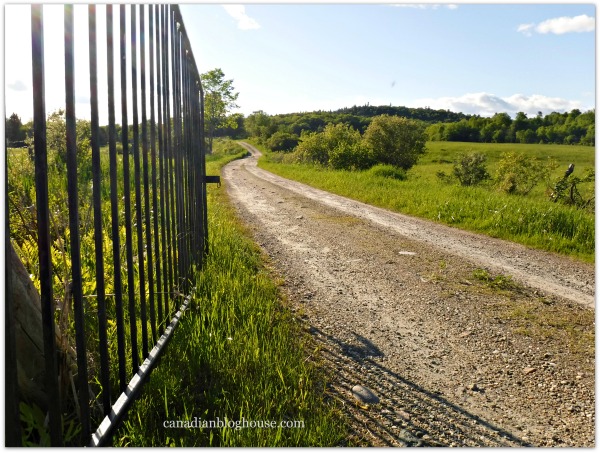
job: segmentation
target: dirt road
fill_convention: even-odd
[[[255,156],[231,163],[223,169],[223,178],[234,205],[282,277],[293,308],[321,347],[320,358],[333,377],[329,394],[343,404],[357,440],[371,445],[534,446],[594,446],[594,267],[538,251],[389,212],[283,179],[255,167],[257,150],[245,145]],[[485,269],[492,275],[511,275],[519,285],[495,288],[472,277],[475,269]],[[357,384],[370,388],[381,401],[369,406],[358,404],[350,391]]]

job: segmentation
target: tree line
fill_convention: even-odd
[[[562,113],[553,112],[544,116],[539,112],[535,117],[529,118],[522,112],[518,112],[513,120],[507,113],[498,113],[490,118],[475,116],[448,123],[440,122],[428,126],[426,130],[429,141],[453,141],[495,143],[564,144],[571,145],[575,144],[593,146],[595,142],[595,110],[591,110],[584,113],[577,109],[571,111]]]
[[[403,117],[423,124],[428,141],[449,141],[499,143],[575,144],[593,146],[595,142],[595,109],[583,113],[577,109],[563,113],[553,112],[544,116],[541,112],[531,119],[523,112],[518,112],[513,120],[507,113],[498,113],[491,117],[484,117],[427,108],[414,108],[386,106],[365,106],[361,107],[356,106],[335,111],[323,111],[270,115],[261,110],[253,113],[245,118],[238,117],[239,126],[237,130],[221,131],[217,133],[238,138],[247,136],[255,138],[274,151],[290,151],[298,145],[301,135],[308,132],[317,133],[323,132],[327,125],[346,124],[362,134],[366,131],[373,118],[383,115]]]

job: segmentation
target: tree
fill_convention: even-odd
[[[205,128],[208,139],[208,152],[212,153],[212,144],[216,128],[229,126],[236,127],[237,123],[226,115],[231,110],[238,107],[236,103],[239,93],[234,93],[233,80],[225,80],[225,76],[223,72],[220,68],[216,68],[201,75],[202,85],[204,92],[204,102]]]
[[[6,119],[5,124],[5,137],[9,145],[17,144],[25,139],[25,131],[23,125],[19,116],[14,112],[10,117]],[[22,146],[22,144],[19,145]]]
[[[271,117],[263,111],[259,110],[254,112],[244,119],[244,127],[251,137],[256,137],[261,142],[266,141],[277,129]]]
[[[66,168],[67,155],[66,138],[66,127],[65,112],[62,108],[49,114],[46,123],[46,141],[49,152],[49,163],[54,165],[58,171],[63,172]],[[91,136],[91,124],[88,120],[76,120],[76,142],[78,165],[78,174],[81,179],[89,179],[91,168],[91,150],[90,146]],[[34,144],[33,137],[30,137],[25,140],[30,150],[30,155],[33,155],[33,148]]]
[[[416,121],[408,119],[404,117],[383,115],[374,117],[364,134],[363,138],[372,160],[377,163],[389,164],[406,170],[412,167],[417,161],[420,156],[425,153],[426,136],[422,124]]]

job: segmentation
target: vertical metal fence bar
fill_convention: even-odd
[[[162,6],[156,5],[156,21],[157,81],[158,143],[159,183],[160,211],[161,255],[163,276],[161,276],[162,284],[162,297],[164,301],[164,318],[163,315],[163,304],[159,305],[160,333],[164,328],[164,322],[168,313],[167,307],[168,301],[168,274],[167,251],[166,225],[165,180],[165,171],[164,167],[165,161],[164,128],[163,114],[164,110],[164,92],[163,88],[164,82],[164,64],[162,56],[164,52],[163,41],[163,22],[162,18],[164,14]]]
[[[146,357],[148,353],[148,342],[146,300],[145,268],[144,261],[143,214],[141,188],[140,147],[138,105],[138,58],[139,42],[137,39],[137,5],[132,4],[130,7],[131,19],[131,50],[132,60],[131,64],[133,109],[133,137],[134,175],[135,197],[136,227],[137,249],[139,284],[142,346],[142,357]],[[128,271],[133,273],[133,268]]]
[[[188,258],[188,281],[192,282],[192,267],[194,263],[194,238],[192,200],[192,194],[193,180],[191,172],[193,168],[193,157],[191,153],[191,134],[192,132],[190,122],[190,96],[189,73],[189,58],[187,48],[187,44],[182,37],[183,48],[182,57],[183,92],[184,96],[183,110],[185,145],[185,174],[187,182],[185,195],[186,205],[186,219],[188,230],[187,250]]]
[[[191,182],[189,178],[190,159],[189,158],[189,125],[187,120],[188,108],[188,99],[186,63],[186,52],[181,32],[180,31],[181,55],[181,69],[182,119],[182,128],[183,170],[184,188],[183,193],[185,226],[186,230],[185,243],[186,265],[186,271],[185,280],[187,285],[185,293],[188,292],[191,279],[191,245],[190,241],[192,237],[192,231],[190,227],[189,206],[189,186]]]
[[[147,108],[146,103],[147,99],[146,84],[146,48],[145,5],[140,5],[140,47],[141,51],[140,55],[142,114],[142,149],[143,153],[142,158],[144,194],[145,228],[146,237],[145,252],[147,264],[148,296],[150,315],[151,334],[152,344],[156,342],[154,294],[154,277],[153,273],[154,267],[152,240],[152,222],[150,206],[149,160],[148,126],[147,121]],[[142,316],[142,322],[146,325],[145,316]],[[147,343],[148,333],[145,335]],[[144,357],[148,356],[146,351]]]
[[[195,157],[192,152],[193,146],[193,128],[191,122],[191,95],[192,91],[190,67],[190,57],[187,50],[187,42],[184,54],[184,66],[185,86],[184,90],[185,96],[185,128],[187,140],[186,141],[186,153],[187,159],[186,172],[188,184],[187,185],[187,211],[188,227],[190,231],[188,238],[188,244],[189,270],[189,278],[192,278],[192,265],[196,264],[195,255],[195,241],[196,237],[195,232],[197,228],[193,221],[194,217],[194,211],[193,206],[195,182],[193,172],[195,168],[194,161]]]
[[[71,271],[76,343],[77,365],[77,373],[80,419],[82,430],[82,436],[87,439],[90,434],[89,396],[85,324],[85,315],[83,301],[79,217],[76,129],[75,102],[74,57],[74,38],[73,5],[64,5],[65,84],[66,102],[65,116],[66,127],[67,189],[68,194],[71,259]]]
[[[177,22],[173,13],[171,20],[172,20],[172,74],[173,98],[174,143],[173,154],[173,160],[176,183],[174,187],[175,191],[176,214],[177,232],[177,264],[179,279],[175,281],[180,292],[184,292],[184,271],[185,250],[184,246],[185,226],[183,220],[182,193],[181,162],[182,147],[181,140],[181,117],[180,112],[181,108],[180,97],[180,82],[179,59],[180,55],[179,42],[179,35]]]
[[[111,214],[113,257],[115,300],[118,345],[119,377],[120,391],[124,392],[127,386],[126,373],[125,332],[123,302],[123,295],[120,251],[119,218],[117,172],[116,128],[115,121],[114,78],[114,42],[113,7],[109,3],[106,7],[107,25],[107,80],[109,127],[109,148],[110,170]]]
[[[124,187],[125,220],[126,240],[127,278],[129,321],[130,328],[131,350],[132,373],[136,374],[139,367],[139,360],[136,321],[135,290],[133,252],[133,246],[131,212],[130,174],[129,155],[130,151],[129,144],[129,133],[127,97],[127,65],[126,42],[126,5],[120,5],[120,52],[122,120],[122,132]],[[134,52],[132,48],[132,60]],[[138,143],[134,142],[134,146]]]
[[[170,312],[169,305],[169,300],[173,294],[174,286],[173,282],[175,271],[173,264],[175,253],[172,239],[176,232],[172,228],[171,216],[172,218],[171,187],[171,181],[172,171],[170,163],[171,159],[171,116],[170,101],[169,78],[169,22],[168,18],[169,14],[169,5],[163,5],[163,70],[164,74],[163,83],[163,100],[165,107],[163,118],[165,126],[164,138],[165,142],[165,198],[165,213],[167,229],[167,264],[169,272],[169,279],[168,288],[166,291],[169,295],[165,301],[165,314],[168,318]]]
[[[171,155],[171,147],[172,143],[171,136],[170,97],[169,82],[170,84],[169,71],[169,47],[170,15],[170,7],[165,4],[163,17],[164,23],[164,42],[163,53],[164,72],[165,76],[163,81],[165,93],[164,96],[165,108],[164,121],[166,126],[165,139],[166,198],[167,241],[168,253],[169,283],[168,290],[169,296],[173,293],[176,276],[176,269],[175,262],[176,252],[174,249],[174,241],[171,239],[175,237],[172,197],[172,178]],[[166,301],[165,308],[165,312],[167,316],[170,312],[169,307],[169,297]]]
[[[95,260],[96,270],[96,282],[98,329],[100,364],[100,382],[102,389],[102,404],[105,416],[109,413],[111,404],[110,391],[111,387],[110,378],[108,347],[104,270],[103,241],[101,198],[101,171],[99,139],[98,87],[97,74],[96,5],[88,5],[90,88],[91,122],[92,172],[94,223]]]
[[[207,196],[206,183],[204,183],[206,176],[205,158],[206,154],[206,143],[204,134],[205,126],[204,115],[201,115],[200,120],[200,125],[199,129],[202,136],[200,141],[201,145],[201,151],[200,149],[202,178],[203,184],[201,184],[202,194],[201,193],[202,203],[202,207],[201,211],[202,215],[203,231],[203,246],[204,254],[208,256],[209,250],[208,227]],[[200,94],[199,98],[200,106],[200,111],[204,113],[204,95],[202,87],[200,83]]]
[[[156,303],[158,311],[158,332],[161,336],[163,331],[161,327],[162,323],[162,296],[161,265],[159,239],[159,219],[160,215],[158,209],[158,195],[159,191],[157,173],[157,165],[156,142],[157,138],[156,131],[157,127],[155,113],[155,69],[156,71],[155,61],[158,62],[158,58],[155,59],[155,51],[158,52],[158,39],[156,39],[156,49],[155,48],[155,30],[156,28],[156,38],[158,37],[158,27],[155,28],[155,21],[154,11],[157,7],[156,5],[149,5],[149,43],[150,65],[150,81],[151,131],[150,135],[151,147],[152,173],[152,194],[154,241],[154,250],[156,254],[155,264],[156,274]],[[156,319],[153,323],[156,336]],[[158,14],[156,14],[156,21],[158,24]],[[157,104],[160,106],[160,99]]]
[[[168,101],[167,67],[168,50],[166,46],[167,40],[166,20],[167,6],[163,4],[161,14],[161,77],[162,81],[161,85],[162,99],[162,135],[163,139],[162,144],[162,154],[163,174],[161,184],[162,195],[161,204],[164,203],[162,213],[164,220],[163,229],[165,236],[163,240],[164,244],[165,279],[164,288],[165,295],[164,300],[164,316],[168,319],[169,309],[169,302],[172,286],[172,270],[170,232],[169,202],[168,166],[167,167],[168,156],[168,137],[167,139],[168,128],[167,105]]]
[[[32,49],[33,109],[34,131],[35,177],[38,232],[38,245],[41,307],[42,315],[45,364],[46,390],[48,396],[49,416],[49,427],[52,445],[62,445],[61,418],[61,407],[59,397],[55,336],[52,279],[51,245],[50,236],[48,179],[46,127],[44,58],[43,17],[42,4],[31,5]]]

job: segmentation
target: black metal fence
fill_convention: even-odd
[[[89,36],[75,36],[73,5],[64,5],[65,100],[66,150],[63,172],[47,162],[54,151],[47,144],[47,114],[45,104],[45,72],[55,69],[44,60],[44,22],[42,5],[31,5],[34,124],[32,160],[35,171],[35,213],[37,258],[36,269],[28,269],[39,279],[44,345],[47,424],[52,446],[63,445],[66,397],[59,387],[59,353],[56,338],[57,313],[56,282],[53,272],[60,254],[56,249],[57,242],[64,243],[62,262],[70,262],[67,288],[73,311],[61,334],[75,340],[67,346],[74,354],[72,404],[80,435],[76,438],[85,445],[105,445],[113,431],[148,376],[189,301],[194,275],[200,268],[207,250],[206,179],[204,153],[203,95],[200,77],[179,9],[176,5],[98,5],[106,13],[106,31],[96,29],[97,5],[88,5]],[[10,186],[6,177],[6,269],[6,445],[21,445],[18,409],[17,361],[26,359],[15,351],[15,329],[13,319],[16,301],[11,296],[11,239],[12,224]],[[88,41],[90,62],[77,61],[78,65],[89,64],[90,136],[91,159],[85,161],[78,138],[77,123],[80,112],[75,110],[75,41]],[[49,187],[55,171],[67,181],[68,225],[57,233],[55,195]],[[99,92],[107,98],[108,118],[108,146],[100,145]],[[106,39],[106,86],[99,86],[98,44]],[[120,73],[120,125],[115,122],[116,73]]]

